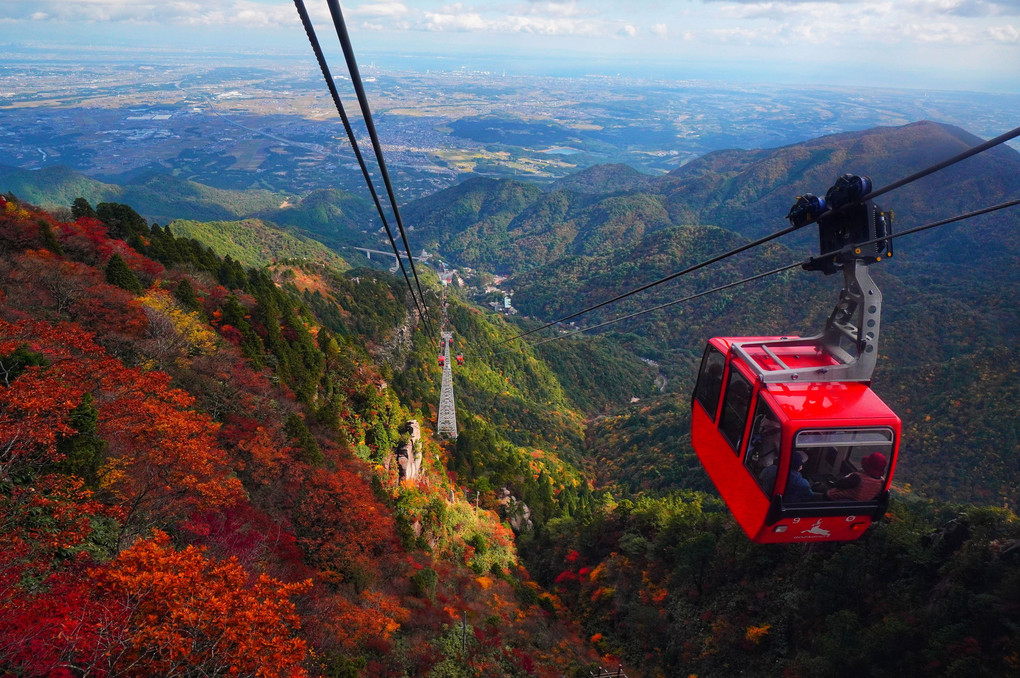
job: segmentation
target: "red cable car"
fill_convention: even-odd
[[[443,355],[439,355],[438,358],[438,365],[441,367],[445,366],[445,358]]]
[[[692,400],[692,444],[703,465],[743,531],[756,543],[855,540],[886,511],[901,435],[901,420],[869,387],[876,360],[882,297],[865,267],[883,257],[865,253],[853,244],[868,241],[868,233],[856,234],[836,256],[819,261],[809,268],[831,272],[842,269],[845,286],[822,334],[812,337],[717,337],[708,341]],[[822,233],[823,251],[832,246],[832,231]],[[880,243],[882,256],[891,256],[890,240]],[[834,223],[840,234],[848,233],[844,223]],[[888,235],[888,224],[883,222],[880,235]],[[866,219],[873,220],[876,212],[870,210]]]
[[[456,357],[457,364],[459,365],[463,365],[464,363],[464,359],[462,354],[458,354]]]

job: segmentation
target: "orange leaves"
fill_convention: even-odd
[[[771,627],[772,626],[767,624],[762,626],[750,626],[746,629],[745,638],[755,644],[759,644],[768,633]]]
[[[328,596],[317,600],[317,620],[320,626],[319,632],[329,637],[322,642],[327,645],[335,645],[345,652],[354,654],[361,650],[371,641],[387,641],[409,617],[410,612],[382,594],[365,591],[353,601],[341,595]]]
[[[316,469],[305,482],[303,498],[295,516],[299,539],[308,554],[308,562],[335,583],[351,580],[364,581],[373,577],[383,557],[394,551],[397,544],[394,521],[391,515],[375,498],[367,482],[348,470],[341,468],[334,471]]]
[[[92,395],[99,413],[98,435],[109,442],[108,457],[116,460],[117,478],[101,478],[101,483],[123,500],[126,506],[144,498],[166,510],[173,504],[202,507],[218,506],[233,500],[240,491],[240,483],[228,474],[226,454],[215,444],[216,427],[207,415],[189,410],[195,400],[185,392],[170,387],[168,375],[127,368],[95,343],[92,336],[74,325],[31,322],[15,324],[0,320],[0,360],[21,344],[43,357],[47,365],[27,368],[3,390],[0,423],[0,464],[22,462],[38,465],[57,461],[56,438],[72,433],[67,416],[81,401],[85,392]]]
[[[200,548],[190,547],[178,552],[171,547],[168,536],[157,531],[152,539],[140,542],[124,552],[106,568],[92,571],[101,595],[126,602],[129,617],[122,644],[124,667],[134,665],[132,672],[141,675],[169,675],[182,671],[207,674],[238,673],[269,677],[306,675],[301,665],[307,651],[306,642],[294,636],[299,620],[290,597],[307,591],[311,582],[284,584],[263,574],[252,580],[235,558],[218,562],[207,559]]]

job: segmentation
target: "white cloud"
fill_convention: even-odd
[[[580,13],[570,8],[549,12],[537,11],[547,7],[558,8],[556,3],[544,3],[540,6],[515,8],[514,13],[506,14],[483,13],[459,3],[443,7],[441,11],[424,13],[424,17],[418,25],[420,29],[428,31],[451,31],[508,34],[518,33],[549,36],[607,36],[612,34],[614,27],[597,20],[583,17]]]
[[[931,22],[923,24],[907,24],[900,27],[904,35],[912,37],[919,43],[927,44],[962,45],[974,42],[974,36],[969,34],[955,23],[943,22]]]
[[[370,16],[377,17],[388,17],[393,18],[406,16],[411,11],[405,3],[395,2],[371,2],[353,7],[350,11],[344,13],[354,17]]]
[[[522,11],[529,14],[565,17],[586,16],[590,16],[594,14],[593,10],[587,9],[583,10],[579,8],[576,2],[572,0],[568,0],[561,2],[551,2],[547,1],[535,2],[530,2],[527,8],[516,9],[513,11]]]
[[[668,28],[667,24],[663,23],[657,23],[651,28],[652,33],[658,37],[664,38],[668,37]]]
[[[906,4],[915,11],[930,16],[987,17],[1014,15],[1020,14],[1020,0],[912,0]]]
[[[1020,30],[1011,25],[1004,25],[991,27],[988,32],[991,37],[996,41],[1002,43],[1016,43],[1020,42]]]
[[[467,31],[486,30],[490,24],[477,13],[457,11],[455,7],[453,12],[447,13],[426,13],[426,21],[425,28],[429,30],[451,31]]]
[[[637,28],[635,26],[628,24],[623,25],[618,32],[618,35],[626,37],[632,38],[636,36],[638,32]]]
[[[182,0],[159,2],[151,0],[75,0],[68,2],[53,0],[0,0],[0,16],[13,19],[47,20],[77,22],[138,23],[163,25],[258,26],[289,25],[297,23],[297,14],[292,4],[274,0],[268,3],[254,0],[205,0],[201,2]]]
[[[762,39],[764,33],[764,29],[755,29],[735,28],[717,29],[712,29],[705,31],[706,34],[719,40],[725,42],[742,42],[749,43]]]

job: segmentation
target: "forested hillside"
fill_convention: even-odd
[[[0,166],[0,181],[6,190],[26,200],[52,209],[65,208],[78,198],[83,198],[93,204],[106,202],[128,204],[145,216],[162,223],[181,218],[197,220],[228,220],[251,216],[260,211],[276,208],[285,201],[286,196],[263,189],[241,190],[217,189],[194,182],[164,174],[148,174],[124,185],[104,183],[62,166],[52,166],[36,171],[22,170]]]
[[[13,198],[3,201],[0,232],[0,666],[9,675],[169,675],[184,673],[259,675],[557,675],[584,670],[596,657],[557,615],[555,604],[520,569],[511,532],[493,511],[472,507],[450,481],[421,403],[402,404],[366,347],[392,345],[395,366],[422,351],[427,339],[409,321],[399,286],[374,282],[369,271],[354,277],[313,275],[314,269],[279,271],[280,285],[264,270],[249,269],[144,221],[126,205],[106,205],[109,223],[88,214],[64,223]],[[359,288],[371,289],[374,316],[358,312]],[[315,318],[315,305],[343,309],[324,322]],[[419,439],[411,419],[424,425]]]
[[[340,272],[349,268],[346,262],[334,252],[317,241],[281,230],[257,219],[248,219],[240,221],[220,221],[206,222],[178,219],[167,225],[174,234],[187,239],[195,239],[210,247],[221,257],[229,256],[244,266],[260,268],[280,260],[289,259],[314,262]]]

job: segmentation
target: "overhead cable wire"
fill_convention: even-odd
[[[797,225],[792,225],[774,233],[644,285],[604,301],[522,333],[502,342],[507,343],[520,339],[542,330],[600,308],[700,269],[783,236],[817,222],[821,218],[835,211],[827,210],[822,213]],[[1020,136],[1020,126],[1012,130],[980,144],[974,146],[959,154],[863,196],[861,200],[868,200],[896,189],[1007,141]]]
[[[617,318],[589,327],[579,329],[560,336],[553,337],[529,344],[532,348],[555,340],[567,338],[576,334],[595,330],[613,324],[695,299],[704,296],[727,289],[745,284],[801,266],[802,262],[795,263],[752,276],[735,282],[729,283],[676,300],[665,303]]]
[[[1012,139],[1020,136],[1020,126],[1003,134],[966,150],[957,155],[867,194],[861,198],[862,201],[870,200],[936,172]]]
[[[617,296],[523,333],[501,343],[507,343],[521,338],[618,301],[656,286],[705,267],[739,253],[755,247],[799,229],[802,226],[790,226],[780,231],[729,251],[637,288],[621,294]]]
[[[424,295],[421,288],[410,246],[407,239],[394,190],[391,183],[365,91],[344,18],[338,0],[326,0],[331,14],[361,109],[386,189],[394,216],[405,248],[419,294],[424,305]]]
[[[821,255],[732,282],[679,299],[635,312],[591,326],[529,344],[533,348],[553,341],[568,338],[577,334],[596,330],[617,323],[718,292],[748,283],[821,260],[836,256],[852,247],[857,248],[886,241],[964,220],[1010,207],[1020,205],[1020,199],[1013,199],[999,204],[930,223],[895,234],[887,235],[864,242],[854,244],[845,248],[828,252]]]
[[[352,127],[341,100],[305,6],[304,0],[293,0],[337,110],[340,116],[377,211],[383,224],[399,266],[409,290],[416,309],[425,322],[426,329],[435,340],[435,332],[428,317],[422,308],[425,304],[423,296],[420,305],[413,289],[394,237],[374,185],[372,181]]]

